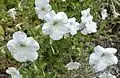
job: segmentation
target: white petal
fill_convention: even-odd
[[[50,12],[51,10],[52,9],[50,4],[45,4],[47,5],[43,4],[41,5],[37,5],[35,8],[35,10],[38,15],[39,19],[42,19],[43,20],[46,14]],[[43,9],[44,9],[44,10],[43,11]]]
[[[91,22],[93,18],[93,17],[94,16],[90,15],[86,17],[82,16],[81,19],[82,23],[85,23],[90,21]]]
[[[101,55],[97,53],[92,53],[89,58],[89,63],[90,65],[94,65],[98,63],[99,61],[100,59],[101,61]]]
[[[52,38],[54,40],[58,40],[62,39],[63,35],[63,33],[62,33],[58,30],[54,28],[52,33],[50,34],[50,38]]]
[[[79,29],[79,25],[80,25],[77,21],[76,23],[76,19],[74,17],[69,19],[68,20],[68,25],[67,26],[71,35],[75,35],[76,34],[78,29]]]
[[[117,52],[117,49],[113,48],[105,48],[105,54],[111,54],[109,55],[114,54]]]
[[[13,56],[16,60],[20,62],[33,61],[37,59],[38,57],[38,53],[36,52],[30,52],[32,51],[27,52],[27,51],[28,50],[24,51],[23,50],[18,52],[14,54],[13,55]]]
[[[57,31],[63,34],[65,34],[69,32],[68,26],[67,28],[65,25],[66,24],[61,24],[57,27],[54,28],[58,30]]]
[[[18,52],[14,54],[13,53],[13,57],[16,58],[14,59],[20,62],[26,62],[27,61],[27,57],[24,53],[19,51],[20,52]]]
[[[31,61],[35,61],[38,57],[38,53],[36,52],[29,52],[27,55],[27,60]]]
[[[15,53],[16,51],[16,45],[14,41],[12,40],[11,40],[7,43],[7,47],[8,49],[11,53]]]
[[[55,17],[54,19],[61,21],[64,23],[65,23],[69,20],[68,19],[67,15],[63,12],[58,12]]]
[[[90,8],[87,9],[82,11],[81,12],[82,16],[88,16],[86,15],[90,14]]]
[[[88,33],[93,33],[97,31],[96,28],[97,28],[97,24],[95,22],[91,21],[91,22],[85,24],[86,27],[88,31]]]
[[[70,62],[65,66],[69,69],[67,70],[70,70],[77,69],[75,70],[79,69],[79,68],[81,64],[77,62]]]
[[[17,43],[24,43],[27,38],[27,36],[24,32],[18,31],[19,32],[15,32],[13,35],[13,40]]]
[[[70,34],[73,35],[77,34],[77,30],[73,28],[73,29],[70,30]]]
[[[32,49],[32,51],[35,51],[39,50],[40,47],[39,46],[38,42],[33,39],[32,37],[28,37],[26,42],[28,46],[28,47]]]
[[[42,4],[48,4],[49,2],[49,0],[35,0],[35,5]]]
[[[100,60],[98,63],[93,66],[93,67],[95,70],[95,72],[97,72],[105,70],[105,69],[107,66],[106,62],[105,64],[104,61]]]
[[[31,52],[33,52],[30,47],[29,47],[26,45],[23,47],[20,46],[16,47],[16,52],[11,54],[13,55],[13,56],[17,61],[21,62],[24,62],[28,60],[27,58],[27,54]]]
[[[52,11],[45,15],[44,19],[46,19],[44,20],[48,22],[53,20],[53,18],[56,14],[54,10],[52,10]]]
[[[116,56],[114,55],[104,55],[102,58],[102,60],[105,64],[109,66],[115,64],[119,63],[118,62],[118,60]]]
[[[69,22],[74,22],[72,23],[76,22],[76,18],[74,16],[73,18],[69,18],[68,21]]]
[[[49,22],[48,22],[44,24],[42,28],[42,33],[45,35],[47,35],[51,34],[52,24]]]
[[[107,11],[106,9],[103,9],[101,13],[103,21],[107,16],[108,16]]]
[[[94,48],[94,52],[98,53],[98,54],[102,55],[103,52],[105,52],[105,49],[99,45]]]

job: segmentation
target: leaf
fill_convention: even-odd
[[[3,36],[4,36],[4,30],[2,26],[0,24],[0,35]]]

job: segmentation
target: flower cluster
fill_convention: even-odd
[[[43,34],[48,35],[49,35],[51,39],[55,40],[59,40],[62,39],[62,38],[65,34],[70,33],[72,35],[78,34],[76,33],[78,32],[76,31],[81,30],[81,33],[85,35],[93,33],[94,33],[97,31],[96,27],[97,29],[97,25],[96,23],[91,20],[93,20],[93,16],[90,13],[90,8],[86,9],[88,10],[84,10],[80,13],[82,14],[81,20],[82,22],[80,23],[76,22],[76,18],[72,17],[74,18],[68,18],[66,14],[63,12],[61,12],[55,13],[53,9],[51,12],[51,7],[49,3],[49,0],[40,0],[42,1],[35,0],[35,5],[36,5],[35,9],[37,14],[38,14],[39,19],[47,21],[45,22],[47,23],[43,24],[42,29]]]
[[[54,40],[59,40],[63,38],[66,34],[75,35],[79,31],[84,35],[85,35],[97,32],[97,23],[93,21],[93,17],[90,12],[90,8],[87,9],[82,11],[81,12],[82,17],[81,18],[81,23],[77,22],[75,17],[69,18],[68,17],[65,12],[59,12],[57,13],[54,11],[49,3],[51,1],[47,0],[35,0],[35,10],[38,15],[38,18],[45,21],[45,22],[42,27],[42,33],[45,35],[49,35],[50,38]],[[21,31],[18,31],[13,34],[13,39],[12,39],[7,43],[7,47],[14,59],[18,61],[23,63],[24,62],[29,61],[33,62],[34,61],[38,58],[38,54],[37,52],[40,48],[39,43],[31,37],[27,37],[27,36],[28,35]],[[89,64],[91,65],[95,72],[98,72],[103,71],[103,72],[100,76],[99,74],[99,78],[117,78],[113,75],[108,71],[106,73],[105,69],[110,66],[118,63],[118,60],[116,56],[114,55],[117,51],[117,49],[113,48],[104,48],[99,45],[94,48],[94,52],[90,55],[89,60]],[[22,76],[17,68],[11,67],[7,69],[6,72],[11,75],[12,78],[22,78]],[[79,69],[81,65],[79,62],[75,62],[71,61],[65,67],[69,70],[75,70]],[[15,20],[16,10],[15,8],[8,10],[9,15]],[[107,16],[108,16],[107,11],[106,9],[103,9],[101,13],[102,18],[104,21]],[[63,0],[61,1],[65,1],[67,0]]]

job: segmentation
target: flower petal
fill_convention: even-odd
[[[38,57],[38,53],[36,52],[29,52],[27,55],[27,60],[32,61],[36,60]]]
[[[114,54],[117,52],[117,49],[113,48],[105,48],[105,54],[111,54],[109,55]]]
[[[98,63],[93,66],[93,67],[95,70],[95,72],[97,72],[105,70],[105,69],[107,66],[106,62],[105,64],[104,61],[100,60]]]
[[[16,32],[13,34],[13,39],[16,43],[20,44],[18,43],[25,43],[23,42],[27,39],[27,35],[23,32],[20,31]]]
[[[52,38],[54,40],[58,40],[62,39],[63,35],[63,33],[54,28],[51,34],[50,33],[50,38]]]
[[[32,51],[35,51],[39,50],[40,47],[39,46],[38,42],[33,39],[32,37],[28,37],[26,42],[28,46],[28,47],[32,49]]]
[[[12,40],[11,40],[7,43],[7,47],[8,49],[11,53],[15,53],[16,51],[16,45],[14,41]]]
[[[47,35],[51,34],[52,24],[49,22],[48,22],[44,24],[42,28],[42,33],[45,35]]]
[[[55,17],[54,19],[55,19],[64,23],[65,23],[69,20],[68,19],[67,15],[63,12],[58,12]]]
[[[48,4],[49,2],[49,0],[35,0],[35,5],[42,4]]]
[[[81,64],[77,62],[70,62],[65,66],[69,69],[67,70],[70,70],[77,69],[75,70],[79,69],[79,68]]]
[[[103,52],[105,52],[105,49],[99,45],[94,48],[94,52],[98,53],[98,54],[102,55]]]
[[[118,60],[116,56],[114,55],[104,55],[102,58],[102,60],[105,64],[109,66],[115,64],[119,63],[118,62]]]
[[[45,15],[44,19],[46,20],[44,21],[50,22],[48,21],[53,21],[53,18],[56,14],[54,10],[52,10],[52,11]]]
[[[92,53],[89,58],[89,63],[90,65],[94,65],[98,63],[101,58],[101,57],[102,56],[97,53]]]

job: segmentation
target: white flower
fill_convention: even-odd
[[[105,9],[103,9],[101,13],[102,18],[104,21],[107,16],[108,18],[107,10]]]
[[[92,67],[93,65],[93,68],[96,72],[101,71],[103,71],[106,67],[111,65],[119,63],[118,62],[118,60],[116,56],[114,55],[117,51],[117,49],[113,48],[104,48],[98,45],[98,47],[97,45],[94,49],[94,53],[91,54],[89,58],[89,63]]]
[[[90,8],[89,8],[86,10],[81,11],[82,16],[81,19],[81,26],[80,24],[81,33],[85,35],[97,32],[97,28],[96,30],[97,26],[97,24],[91,20],[93,20],[93,17],[90,13]]]
[[[85,23],[93,20],[93,17],[90,13],[90,8],[87,9],[82,11],[81,12],[82,16],[81,19],[82,23]]]
[[[8,42],[7,45],[8,49],[16,60],[20,62],[31,61],[33,61],[37,59],[38,57],[38,53],[35,51],[39,50],[39,44],[31,37],[27,37],[27,36],[24,32],[18,31],[19,32],[15,32],[13,35],[13,39]]]
[[[15,19],[16,14],[16,10],[18,9],[13,8],[11,9],[9,9],[8,12],[9,16],[14,19]]]
[[[76,23],[76,18],[73,17],[73,18],[68,19],[68,25],[67,25],[69,29],[69,31],[71,35],[75,35],[77,32],[78,29],[79,31],[79,25],[80,25],[77,21]]]
[[[67,67],[68,70],[74,70],[75,68],[75,70],[79,69],[79,68],[81,64],[77,62],[70,62],[64,67]]]
[[[51,8],[52,10],[50,3],[49,5],[49,0],[35,0],[35,7],[36,5],[35,10],[38,15],[39,19],[42,19],[43,20],[45,15],[51,11]]]
[[[12,78],[22,78],[22,76],[19,71],[15,68],[13,67],[11,67],[7,69],[6,72],[11,75]]]
[[[58,12],[57,14],[53,11],[52,11],[45,16],[45,20],[48,21],[43,25],[42,30],[43,34],[45,35],[49,35],[51,39],[52,38],[54,40],[58,40],[62,39],[63,35],[67,33],[69,31],[67,27],[66,27],[68,19],[67,15],[63,12]]]
[[[116,76],[115,76],[110,73],[106,73],[104,72],[103,74],[98,77],[101,78],[116,78]]]
[[[84,24],[83,23],[84,27],[81,31],[81,33],[85,35],[97,32],[97,24],[95,22],[91,21],[89,22],[88,22]]]

